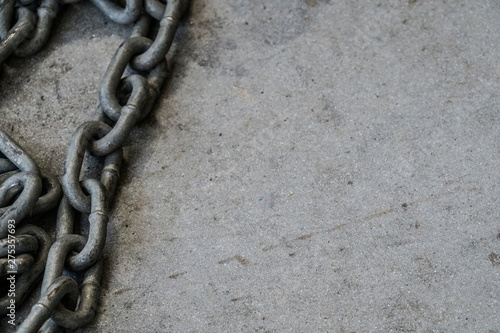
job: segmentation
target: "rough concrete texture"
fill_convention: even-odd
[[[126,145],[126,160],[109,227],[104,283],[96,322],[79,332],[500,332],[499,302],[500,274],[500,119],[499,114],[500,4],[493,0],[424,1],[420,0],[360,1],[349,0],[227,1],[194,0],[177,36],[171,55],[172,74],[152,115],[135,129]],[[69,138],[77,126],[87,119],[97,104],[99,83],[110,59],[131,28],[112,23],[88,2],[67,6],[46,48],[33,58],[9,60],[1,69],[1,126],[30,151],[45,171],[61,176]]]

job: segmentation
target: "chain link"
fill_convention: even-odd
[[[19,1],[16,5],[16,0],[5,0],[0,3],[0,64],[4,62],[12,53],[19,57],[24,57],[32,55],[39,51],[47,42],[55,19],[59,10],[59,6],[57,0],[43,0],[40,2],[29,0]],[[12,26],[12,21],[17,22]]]
[[[52,244],[52,241],[49,235],[42,229],[33,225],[26,225],[16,231],[16,234],[23,236],[27,235],[36,238],[36,245],[33,243],[34,249],[26,249],[26,253],[30,253],[33,258],[33,262],[28,265],[23,273],[18,268],[15,286],[15,297],[14,299],[16,304],[21,304],[28,294],[38,283],[44,271],[47,261],[49,250]],[[6,295],[0,299],[0,315],[4,316],[7,312],[7,307],[12,299]],[[24,250],[16,248],[16,254],[24,254]],[[9,270],[16,270],[11,268],[9,262]],[[3,280],[4,275],[0,274]],[[16,236],[17,238],[21,236]]]
[[[39,280],[44,269],[40,298],[19,328],[17,332],[53,332],[60,329],[81,327],[91,322],[96,314],[103,268],[102,257],[106,239],[109,209],[117,187],[123,156],[122,147],[135,125],[149,114],[168,74],[166,55],[173,41],[180,19],[188,7],[189,0],[170,0],[165,4],[156,0],[124,0],[123,7],[108,0],[91,0],[109,19],[122,24],[135,23],[129,38],[120,45],[103,76],[99,92],[99,105],[91,119],[78,127],[70,140],[62,180],[62,189],[56,178],[42,175],[32,158],[4,132],[0,130],[0,276],[5,275],[11,262],[6,260],[8,225],[9,221],[15,220],[16,226],[29,216],[43,213],[54,208],[59,203],[56,225],[56,240],[54,244],[46,232],[32,224],[17,229],[15,243],[17,256],[13,262],[17,269],[16,292],[16,304],[20,303]],[[0,0],[0,64],[12,55],[23,57],[37,52],[46,42],[59,8],[56,0]],[[75,218],[80,215],[89,227],[86,237],[75,230]],[[155,39],[148,38],[151,23],[156,20],[158,27]],[[100,174],[95,176],[95,167],[87,168],[93,161],[102,164]],[[0,313],[6,309],[9,299],[4,297],[0,299]],[[61,4],[77,2],[73,0],[61,0]],[[75,277],[82,282],[79,286]]]

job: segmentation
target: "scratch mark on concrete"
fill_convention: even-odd
[[[218,264],[225,264],[230,262],[234,260],[238,261],[241,264],[245,266],[246,266],[250,263],[248,259],[240,255],[236,255],[233,257],[228,258],[218,261]]]

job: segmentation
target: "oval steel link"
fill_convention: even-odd
[[[0,200],[0,216],[4,214],[10,207],[9,203],[13,202],[23,190],[23,183],[15,179],[18,177],[26,174],[33,175],[32,173],[21,173],[17,172],[2,181],[2,186],[4,186],[4,191],[0,192],[1,195]]]
[[[122,108],[117,99],[116,92],[121,79],[129,62],[134,55],[146,51],[152,43],[151,40],[144,37],[133,37],[121,44],[110,63],[105,73],[101,83],[99,96],[102,110],[104,111],[109,118],[116,122],[119,118],[121,109]]]
[[[16,254],[21,254],[31,252],[35,252],[38,248],[38,242],[35,236],[25,234],[27,235],[20,234],[15,236],[14,243],[13,243],[15,250]],[[0,239],[0,258],[7,257],[8,253],[8,248],[9,242],[8,238]]]
[[[87,241],[85,237],[81,235],[70,234],[62,236],[56,240],[49,251],[48,260],[43,279],[42,286],[42,292],[46,290],[58,277],[62,275],[66,259],[69,253],[73,251],[80,252],[84,247]]]
[[[129,24],[135,22],[139,17],[141,13],[142,9],[142,0],[125,0],[126,4],[125,8],[119,6],[113,2],[108,0],[92,0],[93,4],[98,8],[113,21],[122,24]]]
[[[49,253],[46,267],[41,287],[42,295],[59,279],[60,279],[64,269],[65,261],[69,253],[73,251],[80,252],[84,247],[86,243],[86,238],[81,235],[68,234],[57,238],[56,242],[52,246]],[[53,325],[49,320],[44,327],[48,326],[51,331],[57,327],[57,325]],[[44,319],[44,323],[50,317],[55,310],[55,307],[50,310],[49,316]],[[39,326],[36,326],[37,329],[44,325],[42,321]],[[30,313],[38,311],[33,307]],[[75,309],[75,306],[71,305],[69,309]],[[78,292],[75,296],[78,297]]]
[[[58,307],[54,312],[52,318],[56,323],[66,328],[78,328],[90,323],[95,316],[97,309],[101,288],[101,284],[103,269],[103,263],[101,259],[97,263],[86,271],[83,282],[80,287],[81,293],[77,311],[72,311],[64,307]]]
[[[47,263],[47,258],[52,242],[49,235],[42,229],[33,225],[27,225],[15,231],[18,234],[27,234],[36,237],[39,244],[35,259],[35,264],[26,272],[17,277],[16,282],[16,287],[15,300],[16,304],[22,304],[22,303],[28,294],[35,286],[39,281]],[[7,307],[10,301],[9,297],[6,296],[0,299],[0,315],[2,316],[7,313]]]
[[[92,205],[89,217],[89,234],[84,248],[80,250],[78,254],[73,256],[69,256],[66,261],[67,268],[73,271],[82,271],[88,269],[99,259],[102,253],[106,239],[107,233],[108,213],[107,215],[108,205],[106,190],[103,184],[94,179],[87,179],[82,182],[82,184],[86,191],[90,194]]]
[[[167,53],[170,48],[176,32],[180,19],[187,8],[188,1],[184,0],[169,0],[166,6],[160,22],[160,27],[153,43],[145,53],[136,56],[131,63],[134,68],[144,71],[150,70],[164,59],[165,59]]]
[[[47,319],[49,319],[56,307],[60,305],[64,297],[69,297],[68,303],[77,305],[76,304],[78,297],[78,286],[75,280],[70,277],[64,276],[59,276],[42,294],[38,302],[32,307],[30,312],[27,317],[19,327],[17,331],[19,333],[28,333],[37,332]]]
[[[11,271],[15,271],[15,274],[21,274],[29,270],[34,264],[35,260],[31,254],[24,253],[17,255],[16,253],[16,258],[10,261],[6,258],[0,258],[0,277],[3,277],[9,275]]]
[[[43,0],[37,10],[37,22],[33,34],[24,41],[18,45],[14,53],[17,56],[24,57],[32,55],[39,51],[44,46],[48,40],[50,32],[52,28],[53,22],[57,14],[59,7],[57,0]]]
[[[91,211],[91,198],[84,193],[80,185],[79,178],[85,153],[91,139],[95,136],[102,137],[110,132],[111,128],[103,122],[94,122],[87,122],[79,126],[73,135],[71,139],[66,160],[65,171],[62,180],[62,184],[64,192],[73,207],[74,207],[81,212],[89,214]]]
[[[128,137],[135,124],[143,117],[142,114],[144,111],[149,99],[149,85],[145,77],[137,75],[132,75],[124,78],[125,83],[131,91],[131,95],[126,105],[122,107],[117,121],[110,132],[100,139],[93,142],[89,148],[90,152],[94,155],[99,156],[104,156],[109,154],[122,146],[124,142]]]
[[[4,62],[29,35],[31,34],[35,27],[36,18],[35,14],[28,9],[23,7],[20,7],[15,10],[17,22],[10,30],[6,37],[1,40],[0,45],[0,64]]]
[[[5,200],[10,198],[6,194],[11,187],[16,186],[22,186],[22,191],[13,204],[6,209],[0,217],[0,238],[5,238],[7,235],[7,229],[9,221],[13,220],[15,226],[25,217],[29,215],[35,203],[39,198],[42,188],[41,180],[37,175],[27,172],[21,172],[23,173],[18,173],[6,180],[0,187],[0,208],[9,202]]]
[[[40,174],[39,168],[34,160],[30,156],[15,140],[10,137],[7,133],[0,129],[0,150],[4,156],[10,160],[16,167],[22,171],[26,171],[35,173]]]
[[[0,2],[0,40],[7,38],[7,36],[11,28],[11,23],[14,16],[14,12],[15,8],[16,0],[4,0]]]
[[[62,197],[62,187],[57,178],[51,175],[46,176],[42,176],[42,189],[45,193],[39,197],[35,204],[31,215],[38,215],[49,211],[53,209],[57,206],[59,202]]]

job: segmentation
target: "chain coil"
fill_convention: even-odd
[[[188,7],[189,0],[168,0],[166,4],[153,0],[123,0],[123,6],[108,0],[91,0],[109,19],[121,24],[135,23],[129,38],[120,45],[103,76],[99,92],[99,106],[91,119],[78,127],[70,140],[61,186],[55,177],[43,175],[32,158],[4,132],[0,130],[0,275],[3,279],[7,271],[7,222],[15,220],[16,226],[28,217],[49,211],[59,204],[56,225],[56,239],[54,243],[46,232],[32,224],[17,229],[15,243],[17,255],[14,261],[17,269],[16,302],[21,302],[40,279],[44,270],[40,298],[19,328],[17,332],[53,332],[63,328],[79,328],[91,322],[96,313],[103,271],[102,256],[106,240],[109,211],[118,183],[123,156],[122,147],[135,126],[149,114],[168,74],[166,55],[173,41],[180,19]],[[5,0],[0,2],[0,65],[11,55],[25,57],[38,51],[46,42],[59,8],[57,0]],[[102,166],[99,177],[83,171],[91,160],[101,160]],[[79,234],[74,222],[77,215],[82,215],[89,226],[87,235]],[[151,23],[156,20],[159,26],[155,39],[148,38]],[[3,297],[0,301],[0,314],[5,309],[10,299]],[[61,4],[73,3],[79,0],[59,0]],[[83,282],[79,285],[73,276],[80,276]]]

